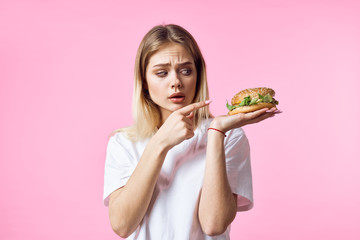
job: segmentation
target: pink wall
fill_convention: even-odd
[[[131,101],[133,64],[137,47],[143,35],[154,25],[163,23],[177,23],[188,29],[198,40],[207,62],[213,114],[226,114],[225,102],[240,89],[259,86],[274,87],[283,114],[260,124],[245,127],[252,149],[255,206],[251,211],[238,214],[232,228],[232,239],[262,240],[333,239],[360,239],[359,217],[360,213],[360,157],[360,110],[358,106],[360,81],[360,1],[284,1],[219,1],[158,1],[72,1],[5,1],[0,2],[0,187],[0,239],[13,240],[32,239],[41,240],[54,239],[117,239],[108,222],[107,210],[102,204],[103,171],[108,134],[114,129],[131,124]]]

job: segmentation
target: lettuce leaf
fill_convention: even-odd
[[[272,104],[278,105],[279,103],[278,101],[273,98],[272,97],[270,94],[265,94],[267,95],[263,96],[261,94],[257,94],[259,95],[260,102],[259,100],[258,103],[261,102],[270,103],[274,103]]]
[[[226,106],[228,109],[230,111],[238,107],[239,106],[233,105],[235,106],[228,104],[228,102],[227,100]]]
[[[246,106],[250,105],[251,99],[251,98],[252,97],[249,96],[245,97],[241,103],[240,102],[239,106]]]
[[[228,100],[226,104],[226,105],[229,110],[230,111],[234,109],[242,106],[246,106],[253,105],[264,102],[265,103],[272,103],[276,105],[280,104],[279,103],[276,99],[272,98],[273,97],[269,94],[265,94],[267,95],[263,96],[260,94],[257,95],[259,96],[252,99],[251,98],[250,96],[245,97],[241,103],[237,105],[232,105],[228,104]]]
[[[252,99],[249,105],[254,105],[258,103],[259,98],[256,97]]]

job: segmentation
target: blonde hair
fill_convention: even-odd
[[[161,115],[158,106],[152,101],[148,92],[145,87],[146,81],[146,68],[152,55],[156,52],[163,46],[170,43],[176,43],[182,45],[190,54],[193,58],[197,72],[197,79],[195,95],[193,102],[205,101],[209,99],[205,61],[195,40],[191,34],[183,28],[177,25],[171,24],[167,25],[159,25],[154,27],[145,35],[140,44],[137,53],[135,62],[133,102],[132,109],[134,124],[129,127],[116,130],[112,134],[121,131],[125,132],[128,138],[134,141],[150,137],[156,132],[161,123]],[[207,119],[211,116],[208,105],[205,107],[194,111],[194,120],[195,128],[200,124],[203,119]]]

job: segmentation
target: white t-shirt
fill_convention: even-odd
[[[205,239],[228,240],[230,227],[221,235],[213,237],[207,236],[202,232],[198,217],[197,210],[199,195],[202,185],[204,176],[207,138],[207,129],[211,120],[203,122],[195,131],[195,135],[190,139],[184,141],[173,148],[167,153],[148,209],[145,216],[137,229],[128,239],[149,240],[200,240]],[[250,210],[253,202],[252,193],[252,181],[249,144],[244,132],[240,128],[226,132],[227,136],[224,141],[225,146],[226,166],[229,183],[233,193],[238,194],[238,211]],[[110,194],[117,189],[125,185],[135,168],[142,154],[149,139],[137,142],[133,142],[126,138],[120,131],[109,139],[105,167],[103,203],[108,207]]]

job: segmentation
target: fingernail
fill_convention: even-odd
[[[209,104],[213,101],[211,100],[207,100],[206,99],[205,104]]]
[[[266,113],[274,112],[273,111],[273,110],[267,110]]]
[[[281,110],[278,110],[274,111],[274,113],[282,113],[282,111]]]

